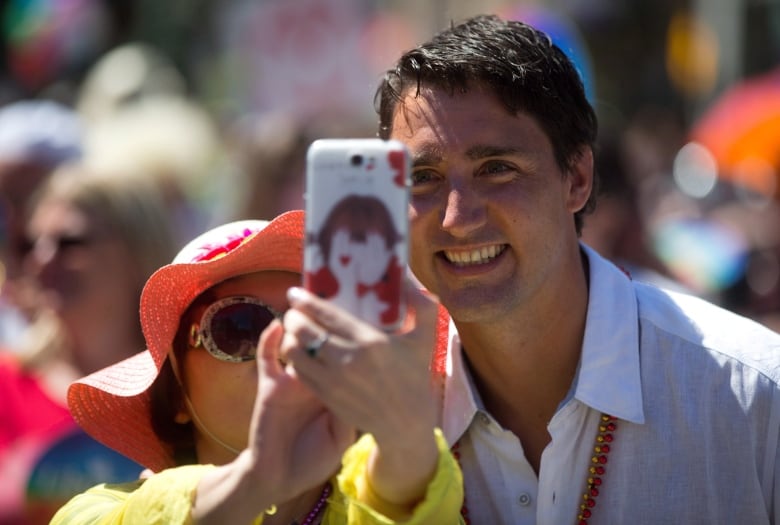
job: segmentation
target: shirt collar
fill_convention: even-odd
[[[590,294],[579,374],[579,378],[574,397],[597,410],[634,423],[644,423],[639,354],[639,326],[637,301],[634,288],[629,276],[582,243],[583,252],[588,256],[590,271]]]
[[[575,398],[594,409],[634,423],[644,423],[644,418],[639,359],[639,333],[637,304],[634,289],[630,279],[626,274],[585,245],[580,244],[589,261],[590,283],[589,301],[583,346],[577,382],[574,393]],[[450,444],[455,443],[467,429],[479,407],[463,362],[460,340],[453,322],[450,319],[444,392],[443,431]]]
[[[450,318],[445,376],[442,430],[449,444],[454,444],[465,432],[479,408],[475,398],[476,392],[472,392],[472,386],[470,382],[463,362],[460,339],[452,320]]]

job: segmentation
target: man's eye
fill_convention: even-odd
[[[420,170],[416,170],[411,173],[411,179],[412,185],[420,185],[432,182],[438,178],[436,174],[433,170],[424,169]]]
[[[488,174],[500,174],[514,169],[512,166],[502,161],[488,161],[483,165],[482,169],[483,173]]]

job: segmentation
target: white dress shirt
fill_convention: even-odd
[[[466,505],[473,525],[566,525],[576,523],[601,413],[608,413],[619,418],[601,487],[589,524],[780,524],[780,486],[778,448],[780,425],[780,335],[757,324],[696,298],[666,291],[632,280],[590,248],[581,245],[590,262],[590,293],[583,348],[578,373],[569,395],[547,426],[551,439],[542,456],[538,478],[526,459],[517,436],[502,427],[485,411],[462,360],[460,341],[451,322],[444,394],[444,432],[451,444],[458,442],[465,483]]]

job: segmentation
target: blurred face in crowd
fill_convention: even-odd
[[[57,313],[73,340],[74,358],[79,368],[85,371],[96,370],[117,360],[108,347],[98,354],[85,356],[80,350],[89,346],[81,343],[80,338],[106,336],[119,340],[136,340],[140,329],[137,310],[140,293],[136,268],[128,248],[105,224],[65,200],[48,197],[37,205],[28,225],[28,252],[26,266],[37,279],[44,291],[45,304]]]
[[[35,190],[49,172],[48,168],[33,163],[12,161],[0,161],[0,283],[6,296],[27,314],[30,306],[22,295],[24,292],[20,278],[23,274],[22,269],[25,247],[24,215]]]

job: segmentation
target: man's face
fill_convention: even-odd
[[[434,89],[423,90],[420,96],[407,95],[397,108],[392,124],[391,138],[402,141],[410,150],[413,161],[410,213],[410,266],[420,281],[439,298],[455,320],[466,322],[495,319],[522,306],[532,308],[554,291],[548,285],[579,264],[577,239],[572,214],[583,206],[590,192],[593,171],[573,169],[574,175],[564,175],[555,160],[551,143],[536,121],[526,114],[511,115],[492,94],[476,86],[465,93],[454,94]]]

